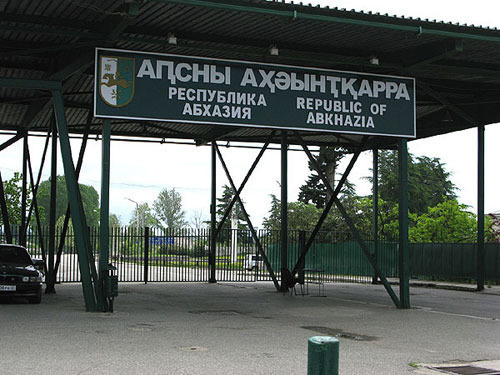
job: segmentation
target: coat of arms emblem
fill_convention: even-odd
[[[109,105],[115,107],[122,107],[130,103],[134,95],[135,77],[135,61],[133,58],[129,58],[109,56],[100,56],[100,66],[99,89],[100,95],[104,102]]]

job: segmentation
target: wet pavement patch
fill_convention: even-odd
[[[464,366],[449,366],[433,367],[436,369],[448,374],[469,375],[499,375],[500,373],[498,371],[475,366],[466,365]]]
[[[191,352],[204,352],[208,351],[208,349],[203,347],[195,346],[189,346],[185,347],[180,347],[178,348],[182,351]]]
[[[140,323],[138,324],[132,325],[127,328],[128,330],[136,332],[149,332],[153,330],[154,326],[154,324],[144,323]]]
[[[229,316],[234,315],[232,316],[244,315],[244,314],[235,310],[194,310],[188,312],[192,314],[205,315],[216,315]]]
[[[318,326],[301,326],[301,328],[319,333],[319,334],[352,340],[359,341],[364,341],[368,342],[375,341],[379,339],[378,337],[365,335],[354,333],[346,332],[340,329]]]

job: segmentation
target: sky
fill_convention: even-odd
[[[198,147],[167,144],[111,142],[111,155],[110,211],[118,216],[123,224],[128,224],[135,206],[131,201],[152,203],[163,188],[175,188],[181,195],[187,221],[201,214],[206,221],[209,217],[210,193],[210,147],[204,146]],[[417,1],[367,0],[331,1],[310,1],[326,6],[417,17],[495,27],[500,27],[500,3],[496,0],[477,0],[473,2],[422,0]],[[409,142],[409,151],[416,156],[422,155],[440,158],[446,169],[452,173],[451,180],[458,188],[458,199],[475,211],[477,199],[477,129],[473,129],[445,135]],[[255,227],[261,227],[263,218],[267,216],[270,206],[270,194],[280,195],[280,151],[268,149],[241,195]],[[500,138],[500,124],[486,126],[485,145],[485,212],[500,211],[500,199],[497,192],[500,181],[496,163],[500,158],[500,148],[495,144]],[[101,142],[93,139],[88,144],[80,179],[81,183],[92,185],[100,193],[101,153]],[[255,149],[223,148],[221,150],[238,187],[259,151]],[[306,155],[302,152],[290,152],[288,157],[289,167],[289,201],[297,200],[299,189],[309,174]],[[350,181],[356,183],[358,195],[370,195],[371,187],[364,178],[370,174],[372,156],[370,152],[364,152],[350,175]],[[13,172],[21,170],[22,143],[19,142],[0,153],[0,170],[4,179],[12,178]],[[42,138],[33,137],[29,142],[33,160],[40,159],[43,142]],[[222,195],[222,185],[228,183],[219,163],[217,176],[218,196]],[[73,154],[76,161],[80,141],[72,141]],[[49,175],[49,162],[41,175],[46,179]],[[63,174],[62,163],[59,159],[59,174]],[[7,136],[0,136],[0,142],[7,140]],[[339,170],[344,170],[347,161],[340,166]]]

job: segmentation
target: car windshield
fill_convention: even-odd
[[[32,261],[28,253],[24,248],[14,247],[0,247],[0,265],[8,265],[25,266],[32,265]]]

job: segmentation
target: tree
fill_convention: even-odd
[[[148,203],[145,202],[138,204],[134,210],[131,219],[129,223],[130,226],[138,226],[139,228],[148,227],[155,227],[159,224],[156,218],[151,214],[151,209],[148,204]]]
[[[429,207],[428,212],[418,217],[416,224],[410,231],[409,235],[412,242],[418,242],[422,243],[429,242],[454,243],[471,242],[476,242],[477,238],[477,219],[476,215],[468,211],[466,205],[460,204],[454,199],[449,199],[440,203],[433,207]],[[485,229],[485,236],[487,241],[491,241],[493,237],[489,226],[486,222]],[[491,220],[487,218],[488,222]]]
[[[89,185],[79,184],[80,193],[82,198],[83,207],[85,214],[88,226],[97,226],[99,222],[100,211],[99,206],[99,195],[95,188]],[[66,213],[68,202],[67,189],[64,176],[57,176],[56,181],[56,221]],[[49,225],[50,199],[50,179],[41,182],[37,193],[38,206],[43,208],[43,209],[46,214],[42,220],[42,225]]]
[[[119,227],[122,225],[119,217],[115,214],[111,213],[109,216],[109,226],[112,227]]]
[[[159,194],[153,205],[154,217],[164,226],[168,228],[175,229],[180,228],[188,224],[185,219],[185,213],[182,209],[182,199],[180,194],[173,189],[164,188]]]
[[[217,220],[220,222],[222,219],[235,194],[234,190],[228,185],[224,185],[223,190],[222,197],[217,198]],[[232,214],[236,215],[238,221],[245,221],[246,219],[243,213],[243,211],[238,201],[233,205]],[[223,229],[230,229],[231,225],[230,221],[231,219],[231,215],[229,215],[223,226]],[[238,224],[239,229],[247,229],[243,224]]]
[[[288,226],[289,230],[302,230],[311,231],[314,227],[322,211],[314,205],[301,202],[291,202],[287,204],[288,222]],[[268,217],[264,218],[263,223],[264,228],[268,230],[281,230],[281,202],[275,195],[271,194],[271,198],[272,202]]]
[[[9,218],[9,223],[12,225],[21,225],[22,209],[22,176],[19,172],[15,172],[12,178],[4,182],[4,186],[5,198],[7,206],[7,210]],[[28,211],[31,204],[30,191],[28,190],[27,202],[25,203]],[[41,217],[43,218],[43,207],[40,210]],[[0,223],[4,224],[3,223],[3,218],[0,214]]]
[[[424,156],[418,157],[408,154],[408,181],[409,211],[419,215],[426,213],[428,207],[432,207],[449,199],[456,199],[455,191],[457,187],[450,181],[450,173],[445,170],[445,165],[441,162],[439,158],[432,158]],[[398,160],[396,152],[390,151],[379,151],[379,193],[382,200],[395,204],[399,202],[399,187]],[[372,183],[372,175],[366,178]]]
[[[318,174],[309,160],[309,168],[312,172],[309,176],[305,184],[301,186],[299,194],[299,202],[308,203],[312,202],[316,207],[321,208],[325,207],[326,203],[329,199],[330,195]],[[336,170],[340,162],[347,152],[345,149],[335,146],[321,146],[319,154],[315,158],[321,170],[332,188],[335,189],[336,181]],[[350,188],[347,183],[345,187]],[[349,191],[344,190],[344,194]]]
[[[205,222],[203,219],[203,213],[201,210],[197,210],[195,211],[194,211],[191,217],[190,223],[190,227],[194,229],[203,229]]]

